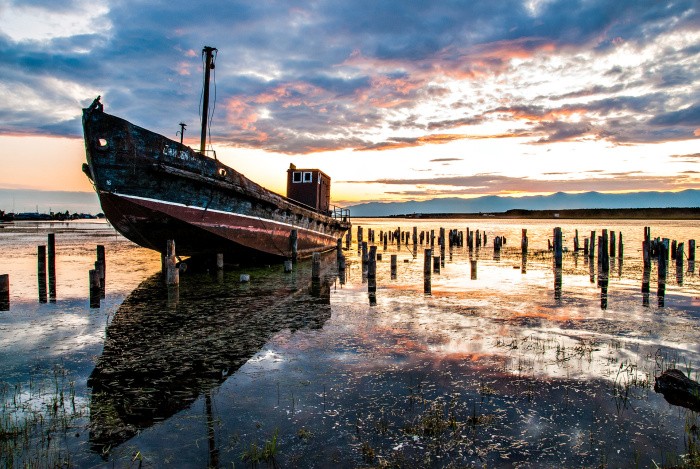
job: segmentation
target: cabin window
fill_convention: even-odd
[[[227,173],[226,169],[222,168],[219,168],[218,173],[220,176],[224,177],[228,174]]]
[[[99,146],[104,148],[105,147],[107,146],[107,140],[103,138],[101,138],[97,141],[99,142]]]
[[[312,174],[311,172],[304,172],[303,175],[303,182],[307,183],[308,181],[309,183],[313,181]]]
[[[292,182],[294,183],[298,183],[302,182],[302,173],[300,172],[293,172]]]

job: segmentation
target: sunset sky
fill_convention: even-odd
[[[448,196],[517,195],[596,190],[606,192],[700,189],[700,3],[696,0],[645,1],[623,0],[325,1],[220,1],[0,0],[0,188],[84,191],[93,190],[80,168],[84,158],[80,112],[99,94],[107,112],[177,140],[178,122],[188,123],[185,142],[198,149],[203,45],[217,47],[211,142],[220,159],[266,187],[283,193],[288,163],[322,169],[333,178],[333,201],[344,206],[366,201],[411,200]]]

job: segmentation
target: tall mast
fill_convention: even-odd
[[[218,50],[216,48],[205,46],[202,52],[206,54],[205,63],[205,73],[203,95],[202,118],[201,138],[200,153],[205,154],[208,115],[209,99],[209,93],[210,71],[214,68],[213,57],[213,52]]]

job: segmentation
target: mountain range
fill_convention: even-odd
[[[700,207],[700,190],[686,190],[679,192],[642,192],[619,194],[592,192],[573,194],[560,192],[546,196],[526,196],[522,197],[488,196],[467,199],[463,198],[439,198],[423,201],[389,202],[372,202],[349,206],[352,217],[368,217],[400,215],[450,213],[496,213],[514,209],[535,210],[596,209],[637,208],[679,208]],[[102,211],[95,192],[79,192],[0,189],[0,209],[9,212],[21,212],[36,211],[47,213],[51,210],[84,213],[97,213]]]
[[[700,207],[700,190],[686,190],[679,192],[642,192],[618,194],[591,192],[572,194],[560,192],[545,196],[525,196],[521,197],[487,196],[467,199],[463,198],[439,198],[423,201],[389,202],[372,202],[349,206],[352,217],[374,217],[419,214],[458,213],[496,213],[514,209],[535,210],[596,209],[642,208],[679,208]]]

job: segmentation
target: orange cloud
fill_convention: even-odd
[[[227,121],[233,125],[237,126],[244,130],[256,130],[254,125],[258,118],[258,114],[254,109],[242,100],[236,97],[229,99],[225,106],[227,114]]]

